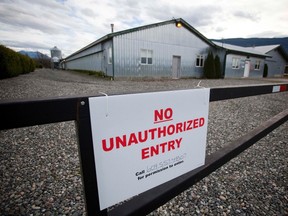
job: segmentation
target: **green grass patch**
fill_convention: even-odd
[[[82,70],[76,70],[74,69],[73,71],[83,74],[96,77],[107,78],[111,78],[111,77],[106,75],[104,72],[100,71],[96,71]]]

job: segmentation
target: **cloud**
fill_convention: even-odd
[[[42,43],[38,43],[38,42],[31,43],[31,41],[19,41],[21,42],[17,41],[8,40],[4,40],[0,42],[7,45],[5,46],[8,46],[20,49],[30,47],[28,48],[37,50],[39,49],[44,50],[52,48],[46,44]]]
[[[127,26],[136,27],[143,25],[143,20],[136,17],[132,17],[132,18],[128,20],[123,22],[123,23],[127,25]]]
[[[249,36],[247,37],[261,37],[259,38],[263,37],[262,38],[268,37],[266,38],[271,38],[275,37],[276,34],[278,38],[279,37],[288,37],[288,33],[286,34],[284,34],[280,32],[271,30],[266,30],[268,31],[263,31],[256,33],[247,35]]]
[[[84,16],[92,17],[96,16],[96,15],[93,10],[92,10],[89,8],[84,8],[86,9],[82,9],[81,12]]]
[[[150,4],[146,11],[148,17],[152,17],[158,20],[163,20],[161,21],[168,20],[174,18],[182,18],[187,21],[196,28],[198,27],[202,27],[210,24],[213,23],[213,19],[216,14],[221,12],[221,8],[217,6],[209,5],[205,5],[199,6],[192,4],[193,5],[184,6],[180,4],[173,5],[166,2],[157,1],[157,3],[152,6]],[[205,13],[202,12],[205,11]]]
[[[269,0],[265,0],[260,4],[254,1],[248,0],[239,1],[221,0],[210,0],[195,2],[184,0],[171,1],[167,0],[148,0],[144,1],[126,0],[100,1],[102,0],[51,0],[47,1],[31,0],[0,0],[0,41],[6,45],[17,48],[18,47],[38,49],[46,49],[55,46],[59,47],[66,56],[107,34],[111,31],[110,23],[114,23],[114,31],[120,31],[126,29],[168,20],[181,17],[194,27],[201,33],[207,37],[213,38],[230,37],[243,37],[251,36],[251,34],[264,37],[268,35],[275,36],[283,35],[288,36],[286,19],[287,21],[286,5],[285,1],[279,0],[273,3]]]
[[[258,14],[254,14],[247,12],[239,11],[235,11],[233,14],[235,17],[247,19],[253,21],[258,21],[260,18],[256,15]]]
[[[188,9],[188,12],[186,12],[185,17],[187,17],[187,20],[190,21],[193,26],[197,28],[198,27],[202,27],[213,24],[215,21],[215,17],[222,13],[222,9],[220,7],[216,6],[202,6],[198,7],[195,7]],[[205,13],[202,12],[206,11],[205,12]]]
[[[61,23],[59,19],[57,23],[56,21],[55,14],[58,15],[59,11],[55,10],[55,4],[47,4],[47,1],[44,5],[34,4],[31,5],[25,1],[21,1],[14,4],[7,4],[1,5],[0,10],[0,23],[4,23],[4,24],[12,26],[18,30],[25,31],[25,30],[34,29],[38,31],[51,34],[56,34],[60,33],[58,28],[61,27]],[[52,13],[49,13],[52,9],[56,11]],[[40,1],[34,1],[38,3]],[[45,10],[42,9],[45,8]]]
[[[222,32],[226,30],[226,28],[218,26],[218,27],[215,28],[215,31],[218,32]]]

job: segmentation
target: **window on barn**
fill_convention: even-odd
[[[256,60],[255,65],[254,69],[255,67],[255,70],[260,70],[260,60]]]
[[[108,64],[112,64],[112,47],[109,47],[108,50]]]
[[[141,49],[141,64],[148,65],[152,65],[153,61],[152,58],[153,60],[153,50],[143,49]]]
[[[239,58],[232,58],[232,69],[238,69],[239,68],[239,64],[240,64]]]
[[[203,67],[204,65],[204,56],[202,55],[197,55],[196,60],[196,67]]]

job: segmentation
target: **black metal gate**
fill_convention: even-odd
[[[205,165],[163,184],[147,191],[114,208],[108,212],[107,209],[100,211],[97,186],[95,165],[92,140],[89,105],[89,97],[66,97],[46,99],[30,100],[4,101],[0,101],[0,113],[1,117],[0,130],[16,128],[37,125],[67,121],[76,120],[79,145],[80,159],[85,195],[87,215],[145,215],[149,213],[167,202],[171,199],[190,187],[235,157],[276,128],[288,120],[288,109],[287,109],[265,122],[255,129],[221,149],[206,157]],[[272,85],[210,88],[210,102],[237,98],[288,91],[288,84],[281,84],[277,85]]]

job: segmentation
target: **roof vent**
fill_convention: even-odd
[[[111,24],[111,33],[115,32],[114,31],[114,24]]]

